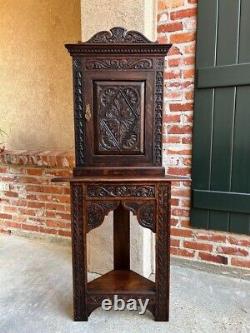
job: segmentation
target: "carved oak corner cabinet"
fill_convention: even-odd
[[[69,179],[71,187],[72,225],[74,311],[74,320],[87,320],[90,313],[102,303],[103,299],[109,298],[113,301],[113,296],[117,295],[124,300],[133,299],[150,299],[147,309],[152,312],[156,320],[167,321],[169,310],[169,250],[170,196],[171,182],[179,179],[164,176],[162,164],[162,123],[164,58],[171,46],[149,41],[145,36],[138,32],[116,27],[96,34],[86,42],[65,45],[73,58],[74,104],[75,146],[76,165],[73,172],[73,177]],[[114,211],[113,245],[114,263],[113,270],[90,282],[87,281],[87,254],[86,234],[103,223],[104,218],[110,211]],[[130,226],[129,215],[130,211],[136,215],[140,226],[151,229],[156,235],[156,277],[155,283],[130,270]],[[65,179],[58,179],[54,181],[65,181]]]

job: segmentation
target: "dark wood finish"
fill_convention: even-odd
[[[150,41],[140,33],[117,27],[108,32],[103,31],[96,34],[85,43],[71,44],[65,45],[73,58],[74,103],[75,144],[76,166],[73,171],[74,176],[69,178],[57,178],[52,181],[71,182],[72,229],[74,320],[87,320],[91,312],[102,304],[103,299],[108,298],[113,299],[114,294],[125,300],[132,298],[145,300],[149,299],[148,310],[152,312],[156,320],[167,321],[169,314],[169,272],[170,196],[171,182],[188,179],[178,177],[164,176],[164,169],[162,165],[162,126],[164,58],[171,45],[163,45]],[[87,257],[86,234],[103,223],[105,217],[110,211],[114,211],[114,270],[92,281],[87,284]],[[130,270],[130,211],[134,214],[142,227],[148,228],[156,234],[156,279],[155,283]]]
[[[125,209],[121,203],[120,203],[118,207],[114,212],[113,235],[114,244],[113,248],[114,254],[114,270],[130,270],[130,226],[129,211]]]
[[[79,177],[71,181],[72,217],[73,272],[74,280],[74,302],[75,320],[87,320],[90,313],[99,306],[104,298],[111,298],[115,294],[124,299],[134,298],[149,299],[148,309],[154,314],[156,321],[167,321],[169,313],[169,269],[170,201],[171,183],[167,177],[161,177],[161,181],[150,179],[141,183],[139,178],[130,182],[119,179],[107,179],[96,180],[89,178],[84,179]],[[87,232],[99,226],[110,210],[114,210],[114,270],[87,284],[86,237]],[[129,233],[129,211],[136,215],[140,224],[156,233],[156,282],[154,283],[130,270]]]
[[[65,45],[73,58],[74,100],[75,137],[76,168],[74,168],[74,176],[94,175],[124,175],[124,167],[130,167],[131,175],[140,175],[144,172],[149,175],[164,175],[164,170],[161,165],[162,161],[162,124],[164,59],[171,45],[151,42],[143,35],[134,31],[127,31],[119,26],[108,31],[100,32],[84,43]]]
[[[87,288],[88,286],[88,292],[92,294],[102,294],[100,293],[107,294],[105,293],[114,294],[120,294],[133,293],[140,294],[151,293],[153,296],[155,293],[155,283],[148,279],[147,279],[140,275],[130,270],[113,270],[103,275],[88,283]]]

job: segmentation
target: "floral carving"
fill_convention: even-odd
[[[148,228],[155,232],[155,224],[156,226],[155,219],[155,203],[154,201],[148,202],[136,202],[124,201],[123,204],[124,208],[126,208],[132,211],[137,217],[139,224],[143,227]]]
[[[123,70],[132,69],[149,69],[153,68],[153,63],[152,59],[96,59],[94,60],[88,60],[86,63],[86,69],[90,70],[103,69],[112,69],[110,70],[117,69]]]
[[[154,197],[155,195],[155,187],[152,185],[132,185],[128,184],[122,185],[115,185],[111,184],[113,185],[88,185],[87,188],[87,195],[90,197],[125,197],[123,196],[132,197]]]
[[[87,205],[87,211],[88,231],[89,231],[99,226],[103,223],[104,217],[111,211],[117,208],[119,204],[119,201],[113,201],[115,202],[108,201],[104,201],[106,202],[88,202]]]
[[[125,29],[121,27],[114,27],[108,31],[102,31],[97,33],[86,42],[89,43],[106,43],[110,44],[115,43],[153,43],[142,34],[140,32],[134,31],[128,31]]]
[[[141,147],[140,138],[142,134],[140,130],[141,115],[140,102],[140,86],[114,85],[105,85],[97,84],[97,98],[98,102],[97,117],[97,129],[98,151],[101,152],[119,152],[123,151],[136,152],[141,152]]]

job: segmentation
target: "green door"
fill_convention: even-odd
[[[194,227],[250,234],[250,0],[198,0],[198,17],[196,63],[196,76],[193,145],[192,192],[192,201],[191,222]]]

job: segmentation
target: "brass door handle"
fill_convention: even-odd
[[[91,118],[91,111],[90,106],[88,103],[86,106],[85,114],[85,118],[88,122]]]

